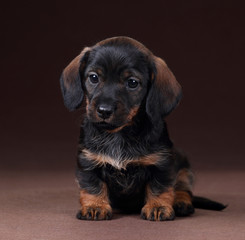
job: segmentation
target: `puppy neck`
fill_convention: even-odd
[[[121,149],[128,145],[139,145],[144,146],[150,150],[152,148],[156,149],[163,146],[172,147],[172,142],[170,141],[165,121],[163,121],[161,128],[152,125],[146,115],[144,116],[138,116],[131,125],[124,126],[119,130],[114,132],[106,130],[102,128],[98,128],[92,123],[87,119],[85,117],[84,123],[81,127],[80,138],[80,143],[85,143],[86,147],[99,148],[103,151],[103,147],[105,149],[110,148],[110,145],[114,146],[117,145],[119,149]]]

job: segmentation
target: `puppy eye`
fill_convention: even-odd
[[[96,73],[92,73],[89,75],[89,79],[92,84],[97,84],[99,82],[99,78],[97,74]]]
[[[127,84],[128,87],[132,89],[138,88],[137,87],[139,84],[138,80],[137,80],[134,78],[129,78]]]

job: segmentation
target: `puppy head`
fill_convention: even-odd
[[[176,106],[180,98],[181,92],[181,88],[174,76],[163,60],[154,56],[145,46],[133,39],[126,37],[115,37],[103,41],[90,48],[85,48],[64,70],[61,77],[61,86],[65,104],[69,110],[73,110],[77,108],[81,105],[83,98],[86,102],[86,110],[87,118],[92,122],[110,130],[119,130],[132,123],[133,119],[137,114],[140,107],[145,104],[144,108],[150,119],[154,123],[169,114]]]

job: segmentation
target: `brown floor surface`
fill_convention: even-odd
[[[0,173],[0,208],[1,212],[0,227],[1,239],[8,240],[16,239],[21,240],[62,240],[73,239],[94,240],[131,239],[129,240],[146,239],[185,239],[192,240],[213,239],[217,240],[232,239],[240,240],[245,239],[245,194],[244,189],[245,175],[243,170],[232,171],[225,170],[220,172],[208,171],[201,171],[196,173],[196,183],[194,192],[199,195],[203,195],[221,201],[226,204],[229,204],[228,208],[221,212],[202,210],[197,209],[193,216],[184,218],[178,218],[174,221],[168,222],[153,222],[141,220],[139,215],[132,215],[114,214],[113,220],[96,222],[86,221],[79,221],[74,217],[79,207],[78,198],[78,191],[74,179],[74,175],[72,171],[48,172],[36,172],[32,171],[24,172],[15,172],[5,171]]]

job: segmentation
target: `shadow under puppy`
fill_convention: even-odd
[[[81,129],[80,142],[77,163],[77,178],[80,188],[80,197],[81,209],[77,215],[78,219],[99,220],[112,219],[112,208],[122,209],[127,212],[141,211],[141,218],[155,221],[172,220],[176,216],[186,216],[194,213],[194,207],[206,208],[216,210],[222,210],[225,206],[219,203],[203,198],[192,196],[192,189],[193,176],[187,159],[176,150],[169,138],[167,128],[164,119],[178,104],[182,95],[181,87],[164,61],[156,56],[142,44],[135,40],[127,37],[114,37],[102,41],[91,47],[87,47],[64,69],[60,81],[65,105],[70,110],[75,110],[82,105],[86,107],[84,119]]]

